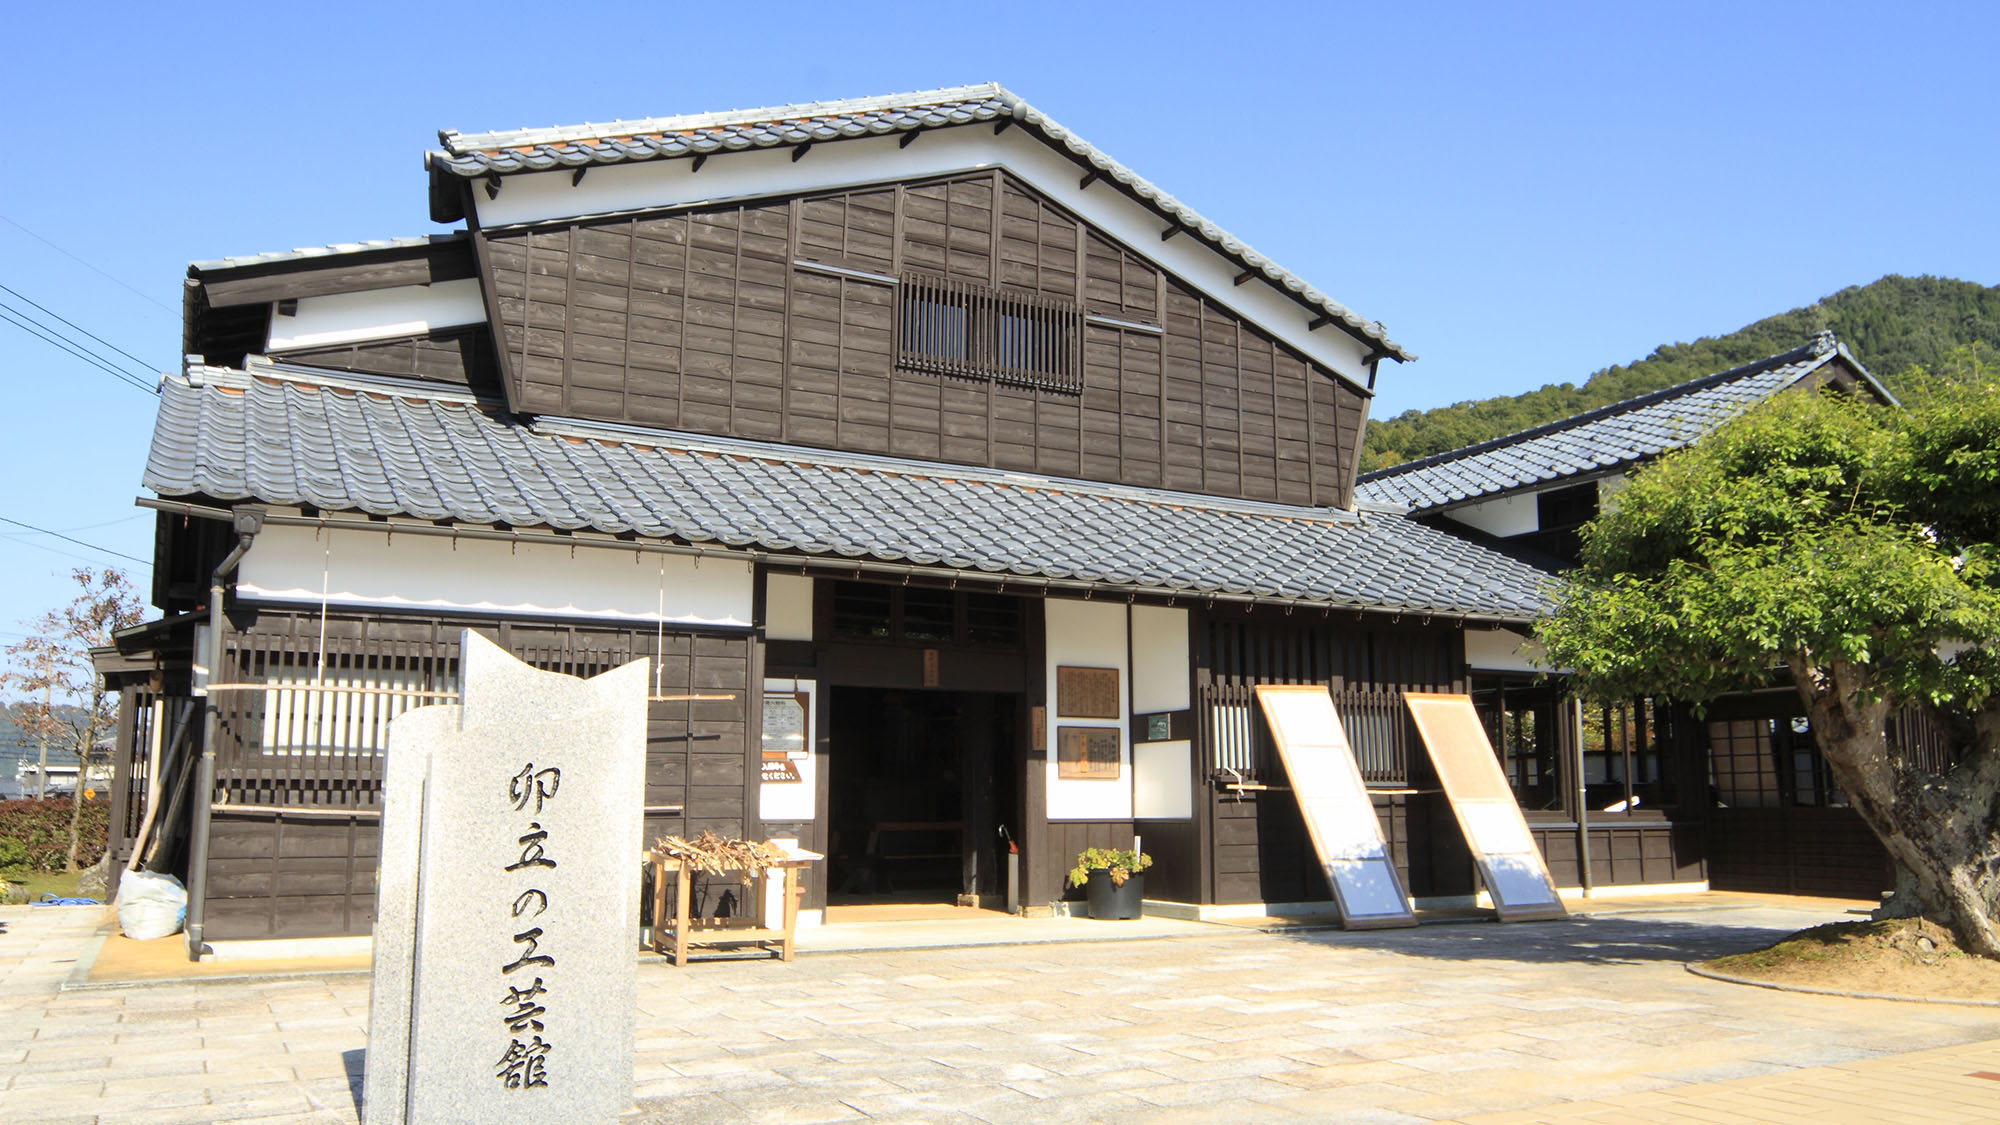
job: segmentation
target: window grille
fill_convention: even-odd
[[[1070,393],[1081,393],[1081,313],[1072,303],[1040,296],[1025,296],[931,276],[912,274],[903,277],[898,301],[897,366],[933,374],[980,378]]]
[[[1218,703],[1210,707],[1210,727],[1214,769],[1234,771],[1244,775],[1254,774],[1256,766],[1256,734],[1249,705],[1238,703]]]
[[[1406,784],[1410,722],[1399,691],[1346,690],[1332,693],[1334,704],[1365,782],[1379,787]],[[1222,697],[1208,702],[1207,729],[1211,771],[1232,771],[1250,778],[1276,768],[1275,750],[1260,706],[1255,701],[1237,702],[1228,697],[1250,696],[1252,688],[1246,685],[1220,685],[1207,690]]]
[[[287,755],[375,755],[387,748],[389,720],[414,707],[439,702],[442,693],[429,691],[429,678],[422,668],[343,668],[327,670],[323,677],[308,668],[286,669],[267,680],[260,747],[265,753]]]

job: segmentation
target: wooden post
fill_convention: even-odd
[[[685,858],[678,861],[674,942],[672,963],[678,967],[686,964],[689,930],[692,924],[690,917],[691,880],[692,874],[689,863]]]

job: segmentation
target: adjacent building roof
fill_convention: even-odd
[[[241,501],[484,525],[590,531],[796,555],[874,560],[1004,576],[1081,581],[1125,590],[1520,621],[1546,613],[1550,573],[1394,513],[1287,507],[918,462],[865,457],[576,422],[521,423],[468,394],[397,381],[260,365],[248,371],[201,368],[168,379],[143,483],[162,497]]]
[[[1001,86],[991,83],[914,93],[694,115],[473,134],[441,131],[442,150],[426,155],[435,186],[445,176],[463,179],[784,147],[975,124],[1020,124],[1067,154],[1080,165],[1112,181],[1142,203],[1317,310],[1383,354],[1408,362],[1416,357],[1389,338],[1384,327],[1349,310],[1122,165]],[[433,192],[433,218],[446,222],[461,218],[455,190]]]
[[[190,269],[196,271],[212,271],[290,262],[339,257],[383,251],[408,250],[462,242],[466,236],[464,231],[450,233],[333,244],[324,246],[226,257],[221,259],[190,262]]]
[[[1620,471],[1646,459],[1689,444],[1763,400],[1816,374],[1839,356],[1881,400],[1895,401],[1830,332],[1822,332],[1804,347],[1521,432],[1359,476],[1356,494],[1363,499],[1416,511],[1437,510],[1573,478]]]

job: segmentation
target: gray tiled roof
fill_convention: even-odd
[[[1364,500],[1420,511],[1441,509],[1555,481],[1621,469],[1692,442],[1761,401],[1817,371],[1839,354],[1885,398],[1889,397],[1828,333],[1804,347],[1511,435],[1361,475],[1356,494]]]
[[[1125,589],[1525,621],[1546,611],[1549,573],[1395,514],[1264,505],[927,463],[870,458],[578,423],[521,424],[465,393],[261,365],[248,372],[203,367],[168,379],[143,483],[163,497],[245,500],[438,521],[635,534],[652,539],[1086,582]]]
[[[1388,337],[1384,327],[1349,310],[1111,158],[997,83],[914,93],[695,115],[474,134],[441,131],[442,149],[426,156],[434,176],[443,173],[465,178],[744,151],[1009,120],[1029,128],[1079,162],[1110,179],[1168,219],[1321,312],[1385,354],[1407,362],[1416,358]],[[440,222],[458,217],[439,213]]]
[[[465,236],[463,231],[449,234],[400,237],[380,240],[371,240],[227,257],[220,259],[189,263],[193,269],[209,271],[249,266],[399,249],[413,249],[461,241]]]

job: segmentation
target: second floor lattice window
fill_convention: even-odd
[[[931,276],[911,274],[903,276],[898,302],[897,365],[902,368],[935,374],[980,378],[1072,393],[1081,392],[1081,312],[1068,302],[1037,296],[1024,296]]]

